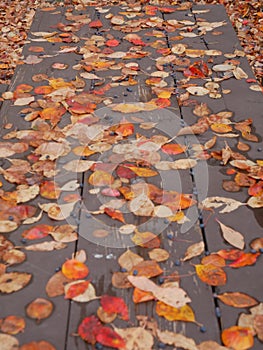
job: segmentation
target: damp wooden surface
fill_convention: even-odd
[[[179,275],[188,276],[181,279],[180,285],[189,294],[197,322],[205,326],[206,332],[201,332],[198,324],[187,322],[170,322],[156,315],[155,301],[135,305],[132,301],[132,289],[119,290],[113,287],[111,281],[113,272],[119,271],[118,257],[129,247],[132,251],[141,255],[148,259],[147,251],[115,234],[121,225],[105,217],[100,221],[87,213],[96,209],[100,204],[100,198],[89,194],[88,173],[81,176],[74,174],[66,180],[77,180],[81,183],[83,203],[75,212],[75,219],[70,217],[70,223],[78,225],[79,240],[68,245],[66,249],[50,252],[27,252],[27,261],[9,270],[33,273],[33,279],[27,287],[16,293],[1,295],[1,318],[14,314],[26,318],[26,330],[16,336],[21,345],[33,341],[47,340],[58,350],[74,350],[95,349],[76,336],[78,326],[83,318],[96,312],[99,305],[99,299],[88,303],[81,303],[65,300],[63,296],[49,298],[54,305],[54,312],[50,317],[38,323],[28,318],[25,313],[26,306],[34,299],[40,297],[47,298],[45,287],[48,280],[75,251],[85,250],[88,258],[87,262],[90,272],[89,278],[95,287],[97,296],[105,294],[123,297],[129,307],[131,318],[130,325],[137,325],[136,316],[141,315],[156,318],[159,329],[175,331],[194,339],[197,344],[207,340],[213,340],[219,343],[222,330],[236,324],[239,314],[247,310],[228,307],[214,298],[214,293],[232,292],[237,291],[247,293],[262,302],[263,281],[262,277],[263,263],[261,257],[255,266],[227,270],[228,280],[224,286],[215,289],[205,284],[198,277],[188,274],[194,270],[192,265],[199,262],[199,258],[178,264],[190,243],[206,242],[206,254],[231,247],[222,238],[218,224],[214,219],[210,220],[211,212],[206,210],[200,213],[199,206],[203,199],[214,196],[229,197],[245,202],[248,198],[246,189],[230,194],[223,190],[222,181],[226,178],[223,167],[213,160],[198,162],[193,176],[188,170],[181,170],[180,174],[173,172],[160,171],[156,185],[164,184],[170,189],[193,195],[197,203],[185,212],[190,219],[190,224],[167,223],[153,220],[130,222],[140,226],[142,231],[158,231],[164,249],[170,253],[169,261],[160,264],[165,277],[176,271]],[[31,33],[57,30],[56,23],[65,23],[65,8],[58,8],[51,12],[37,11],[29,36],[29,43],[24,48],[24,57],[30,54],[29,47],[34,44],[44,46],[46,56],[40,64],[18,66],[8,91],[14,91],[19,84],[35,85],[31,78],[34,74],[46,74],[50,77],[61,78],[67,81],[74,80],[78,72],[72,68],[81,61],[82,56],[75,52],[56,55],[64,44],[56,43],[30,41],[35,36]],[[221,50],[223,54],[231,53],[236,49],[240,49],[240,44],[222,5],[205,5],[168,14],[157,11],[156,15],[165,20],[173,19],[194,21],[199,19],[210,22],[225,21],[226,25],[219,28],[222,33],[218,35],[208,32],[200,37],[186,37],[178,42],[187,44],[191,49],[210,50]],[[219,99],[212,99],[207,96],[193,96],[200,103],[207,103],[213,113],[228,110],[235,112],[231,122],[237,122],[252,117],[256,135],[262,135],[262,109],[263,102],[261,93],[250,90],[245,79],[238,80],[232,78],[222,82],[221,87],[232,91]],[[137,32],[145,41],[150,55],[139,59],[130,60],[138,63],[141,71],[135,78],[139,83],[132,86],[117,86],[109,90],[105,95],[115,103],[130,102],[146,102],[153,98],[151,90],[145,81],[155,69],[156,49],[150,45],[157,38],[147,35],[149,27]],[[176,95],[172,95],[170,108],[154,112],[133,114],[142,120],[134,123],[137,133],[142,132],[139,126],[142,121],[157,123],[155,129],[148,131],[147,135],[162,134],[173,138],[182,126],[183,121],[187,126],[196,122],[196,117],[192,112],[192,107],[179,106]],[[262,209],[252,209],[244,206],[235,211],[219,217],[221,221],[243,234],[247,244],[254,238],[262,236]],[[128,51],[131,45],[126,41],[121,39],[125,34],[111,28],[110,21],[103,12],[99,17],[103,24],[103,30],[98,31],[85,25],[75,34],[85,39],[68,45],[82,47],[86,39],[95,34],[103,36],[111,35],[121,41],[117,51]],[[16,130],[27,130],[29,125],[20,115],[21,107],[13,105],[12,101],[5,101],[0,107],[1,125],[1,136],[6,135],[5,125],[11,122]],[[177,89],[176,82],[183,78],[182,71],[176,65],[163,67],[170,75],[167,79],[168,86],[173,86]],[[203,135],[180,137],[179,143],[189,145],[207,142],[214,134],[209,131]],[[262,138],[258,143],[251,143],[247,155],[251,160],[262,159]],[[110,231],[113,237],[103,241],[92,236],[93,230],[102,228]],[[95,73],[108,83],[112,81],[112,76],[120,74],[119,70],[102,70]],[[21,233],[27,228],[23,224],[19,229],[7,236],[17,246],[21,246]],[[172,32],[160,35],[161,47],[167,48],[175,43]],[[246,58],[239,56],[240,66],[247,74],[250,79],[254,78]],[[100,121],[109,123],[105,117],[111,110],[102,103],[96,108],[101,108],[98,113]],[[51,65],[56,62],[68,64],[68,68],[64,70],[55,70]],[[85,9],[93,21],[98,18],[94,6]],[[1,179],[4,191],[12,191],[12,185]],[[113,123],[119,123],[124,115],[120,113],[115,113]],[[93,81],[87,81],[85,91],[94,91]],[[261,350],[262,344],[256,338],[252,350]],[[44,215],[39,224],[55,224]],[[221,56],[215,56],[212,63],[223,63],[225,58]],[[59,125],[64,128],[71,120],[68,115]],[[111,7],[108,11],[117,15],[120,11],[120,7]],[[29,203],[35,205],[47,202],[38,198]],[[117,319],[116,326],[125,327],[125,322]],[[229,145],[234,147],[236,141],[228,138]],[[106,162],[102,153],[96,160]],[[218,143],[224,147],[224,141],[219,138]],[[190,58],[191,64],[199,58]],[[156,342],[153,349],[159,349]],[[5,166],[5,158],[0,165]],[[201,221],[205,223],[204,227],[200,226]],[[8,90],[4,87],[1,92]],[[165,349],[172,349],[171,345]]]

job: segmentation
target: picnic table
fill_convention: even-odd
[[[1,243],[3,247],[0,282],[1,298],[0,329],[3,349],[13,349],[8,342],[25,350],[28,343],[34,342],[32,349],[54,349],[61,350],[118,348],[129,349],[262,349],[262,254],[263,249],[262,226],[262,94],[222,5],[195,5],[189,2],[171,6],[121,3],[117,6],[94,4],[87,5],[43,8],[37,11],[23,53],[24,58],[4,94],[0,111],[1,121]]]

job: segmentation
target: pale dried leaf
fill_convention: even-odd
[[[160,341],[166,344],[170,345],[187,350],[198,350],[198,348],[194,340],[185,336],[182,334],[172,332],[168,331],[167,330],[162,332],[158,328],[157,330],[157,335]]]
[[[0,334],[0,338],[1,350],[18,350],[19,345],[19,341],[14,336],[7,334]]]
[[[47,242],[44,242],[31,245],[26,246],[25,249],[25,250],[32,251],[41,251],[43,252],[57,250],[63,249],[67,247],[67,245],[63,243],[51,241]]]
[[[118,262],[120,266],[128,271],[129,271],[135,266],[145,260],[139,255],[134,253],[130,250],[128,250],[122,254],[118,259]]]
[[[185,261],[190,260],[192,258],[198,256],[204,252],[204,247],[205,249],[204,243],[205,242],[201,241],[193,244],[187,248],[184,258],[180,260]]]
[[[115,332],[117,332],[126,342],[125,346],[125,350],[153,350],[154,340],[152,333],[141,327],[131,327],[124,329],[118,328],[114,328]]]
[[[225,209],[224,207],[219,213],[228,213],[233,211],[237,209],[241,206],[246,205],[246,203],[243,203],[238,201],[231,198],[229,198],[216,196],[214,197],[208,197],[202,201],[202,205],[206,208],[218,208],[224,205],[225,205]]]
[[[227,226],[218,220],[216,220],[219,224],[221,228],[223,235],[224,239],[230,244],[235,247],[242,250],[245,246],[244,238],[242,234],[240,232],[236,231],[230,227]]]

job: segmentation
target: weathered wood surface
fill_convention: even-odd
[[[86,251],[88,258],[87,262],[90,272],[89,278],[95,287],[98,296],[105,294],[123,297],[129,307],[131,318],[131,325],[137,325],[136,316],[143,315],[157,319],[158,327],[162,330],[176,331],[194,339],[198,344],[205,340],[213,340],[219,343],[221,330],[236,324],[239,313],[246,310],[232,308],[217,301],[214,297],[214,292],[236,291],[245,292],[262,302],[262,257],[255,266],[236,269],[227,269],[228,280],[226,285],[219,288],[210,287],[191,274],[194,270],[192,264],[200,262],[199,258],[177,265],[189,245],[204,240],[206,247],[206,254],[231,247],[223,241],[215,215],[211,218],[211,212],[199,210],[198,206],[204,198],[214,196],[230,197],[245,202],[248,198],[246,189],[236,193],[228,193],[223,190],[221,185],[226,176],[222,167],[213,158],[206,161],[200,161],[192,174],[187,170],[170,172],[160,171],[156,184],[185,193],[192,193],[198,204],[185,211],[191,224],[167,223],[163,220],[150,220],[140,226],[142,231],[151,231],[160,236],[162,247],[170,253],[169,261],[160,264],[164,271],[163,275],[167,276],[176,271],[182,276],[180,284],[192,299],[191,305],[195,313],[197,322],[205,326],[207,332],[201,332],[197,323],[169,322],[157,316],[155,312],[155,301],[136,305],[131,301],[132,289],[118,290],[111,285],[112,273],[120,270],[117,258],[128,248],[148,259],[147,250],[133,245],[131,239],[115,234],[120,224],[103,217],[104,226],[97,220],[97,216],[87,215],[89,211],[97,210],[100,204],[99,197],[89,193],[90,186],[87,181],[90,171],[83,175],[71,175],[62,179],[62,183],[72,179],[78,179],[82,186],[83,205],[75,209],[75,214],[67,221],[78,226],[79,240],[75,243],[70,243],[66,249],[46,253],[27,252],[27,262],[9,269],[13,271],[27,271],[33,274],[33,279],[30,285],[18,292],[8,295],[1,295],[1,318],[13,314],[25,317],[25,306],[38,296],[46,298],[45,287],[48,280],[61,265],[77,251],[82,249]],[[99,305],[99,300],[88,303],[69,302],[60,296],[49,299],[56,305],[52,316],[38,323],[26,317],[26,328],[24,333],[16,335],[22,345],[31,341],[48,340],[59,350],[80,350],[93,348],[75,335],[80,322],[84,317],[95,313]],[[186,38],[177,42],[186,44],[193,49],[212,49],[221,50],[222,54],[231,53],[240,47],[238,40],[222,6],[193,6],[193,8],[168,14],[157,11],[156,16],[163,20],[171,19],[196,21],[200,18],[209,22],[226,21],[226,25],[220,27],[221,35],[213,35],[211,31],[201,36]],[[214,113],[226,110],[234,111],[233,123],[251,117],[257,134],[262,135],[262,97],[260,93],[250,90],[245,79],[237,80],[232,78],[221,83],[221,88],[232,90],[219,99],[212,99],[207,96],[193,96],[199,103],[207,103]],[[31,79],[33,74],[44,73],[51,77],[64,79],[68,81],[75,79],[78,71],[71,68],[82,60],[82,56],[74,52],[55,56],[61,46],[68,44],[30,41],[24,49],[25,58],[30,54],[29,47],[33,45],[40,45],[44,47],[46,56],[41,64],[19,66],[9,88],[12,92],[20,83],[34,85]],[[136,33],[147,43],[145,50],[150,52],[149,56],[138,59],[127,60],[127,62],[138,62],[141,70],[137,78],[139,84],[131,86],[116,86],[104,94],[115,103],[128,102],[146,102],[155,97],[145,82],[151,72],[155,71],[156,50],[150,45],[157,38],[146,35],[152,28],[146,28]],[[137,132],[142,133],[139,124],[132,117],[157,123],[155,129],[148,131],[144,135],[163,134],[173,138],[183,124],[190,125],[196,122],[196,117],[192,112],[192,107],[179,106],[176,95],[171,96],[171,108],[150,112],[145,112],[124,116],[133,120]],[[220,220],[243,234],[247,244],[254,238],[262,236],[262,209],[251,209],[245,206],[228,214],[220,215]],[[101,30],[92,29],[85,25],[76,33],[82,40],[68,45],[81,47],[95,33],[104,36],[110,34],[121,41],[116,50],[127,52],[132,45],[121,39],[125,34],[112,28],[110,21],[104,13],[98,14],[92,6],[84,10],[74,11],[75,15],[86,12],[92,20],[100,19],[104,25]],[[64,16],[66,10],[60,8],[48,12],[38,11],[30,32],[46,31],[51,32],[56,30],[56,23],[67,23]],[[5,101],[1,108],[1,121],[4,127],[6,123],[13,123],[14,127],[21,130],[29,128],[29,124],[18,116],[21,107],[13,106],[11,101]],[[178,143],[189,145],[199,143],[203,144],[213,136],[212,130],[198,136],[178,137]],[[175,86],[184,76],[178,67],[168,64],[164,68],[170,75],[166,80],[169,86]],[[252,147],[246,155],[253,160],[262,159],[261,142],[248,144]],[[173,38],[178,32],[160,31],[163,47],[167,48],[175,43]],[[94,229],[103,227],[110,230],[113,238],[102,240],[91,236]],[[94,72],[105,80],[104,85],[111,82],[114,75],[120,75],[120,69]],[[8,237],[17,245],[21,245],[21,233],[27,228],[23,225]],[[97,106],[97,114],[106,124],[110,122],[105,116],[104,109],[108,114],[109,108],[102,103]],[[238,57],[242,69],[253,79],[253,74],[245,58]],[[70,66],[65,70],[56,70],[51,67],[54,62],[64,63]],[[226,140],[231,147],[236,145],[236,139],[217,139],[222,148]],[[214,56],[212,64],[225,62],[225,56]],[[114,112],[112,123],[117,123],[124,117],[119,113]],[[93,91],[95,82],[87,80],[85,91]],[[111,7],[108,12],[116,14],[120,13],[120,7]],[[253,349],[258,350],[263,346],[256,338]],[[58,126],[64,127],[70,121],[68,115]],[[3,180],[5,190],[12,191],[13,186]],[[40,223],[52,224],[51,220],[44,216]],[[98,159],[106,163],[110,154],[104,157],[103,153]],[[31,202],[36,205],[46,201],[38,198]],[[116,320],[115,325],[125,326],[124,321]],[[196,79],[193,82],[203,86],[203,81]],[[199,58],[190,58],[191,63],[195,62]],[[1,135],[7,134],[6,130],[2,128]],[[138,226],[142,223],[138,220],[133,222]],[[209,9],[209,12],[201,13],[202,9]],[[213,71],[213,79],[218,76]],[[158,349],[157,341],[153,349]],[[29,34],[29,40],[35,37]],[[179,89],[179,94],[184,91]]]

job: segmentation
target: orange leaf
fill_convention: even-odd
[[[33,341],[29,343],[24,344],[18,349],[21,350],[56,350],[54,346],[48,342],[43,340],[37,342]]]
[[[134,125],[131,123],[126,122],[124,121],[126,120],[122,121],[118,128],[114,131],[118,134],[122,135],[124,137],[131,135],[134,133]]]
[[[232,306],[238,308],[243,308],[250,307],[254,306],[258,304],[258,301],[255,299],[244,293],[236,292],[228,292],[230,293],[225,293],[217,295],[217,298],[222,302],[227,305]]]
[[[70,279],[75,280],[84,278],[88,275],[89,271],[88,267],[83,263],[75,259],[68,259],[62,266],[62,272],[64,276]]]
[[[140,288],[135,287],[133,293],[133,302],[136,303],[146,302],[147,301],[154,300],[155,298],[151,292],[147,292],[139,289]]]
[[[243,251],[243,253],[239,258],[235,260],[231,263],[232,264],[227,265],[233,268],[238,268],[246,266],[250,266],[256,263],[257,258],[261,255],[260,254],[259,252],[254,254],[255,253],[244,253]]]
[[[231,348],[235,350],[246,350],[250,348],[254,345],[254,341],[253,334],[251,328],[247,327],[233,326],[232,327],[225,329],[222,333],[222,340],[224,345]]]
[[[118,46],[120,42],[119,41],[115,39],[112,39],[105,42],[106,46],[110,47],[114,47]]]
[[[125,220],[123,216],[122,212],[118,211],[119,210],[114,210],[110,208],[104,208],[104,213],[111,217],[112,219],[117,220],[124,223],[125,225]]]
[[[226,274],[223,269],[212,264],[210,264],[204,265],[200,264],[195,266],[198,277],[205,283],[209,285],[216,286],[225,285],[226,283],[227,278]]]
[[[163,270],[162,270],[157,262],[153,260],[145,260],[134,266],[133,267],[130,272],[131,275],[142,276],[149,278],[157,276],[163,273]]]
[[[155,248],[159,248],[161,243],[160,240],[154,233],[146,231],[147,232],[136,232],[136,234],[132,237],[132,241],[137,245],[146,248],[151,248],[151,249]]]
[[[12,334],[17,334],[24,331],[26,324],[24,318],[12,315],[5,317],[0,323],[0,329],[3,333]]]
[[[59,106],[57,107],[48,107],[43,109],[40,113],[41,118],[46,120],[50,120],[52,125],[54,126],[55,125],[60,121],[62,116],[65,114],[66,110],[63,106]]]
[[[166,144],[161,147],[161,148],[164,153],[171,155],[175,155],[180,154],[186,151],[186,146],[184,146],[177,144]]]
[[[55,181],[43,181],[40,185],[40,195],[45,198],[50,199],[57,199],[59,196],[61,191],[60,190],[58,187],[54,182]]]
[[[72,150],[75,155],[81,156],[85,156],[87,157],[97,152],[91,150],[88,146],[78,146],[76,147]]]
[[[156,98],[158,99],[153,99],[152,102],[156,104],[159,108],[163,108],[168,107],[172,104],[171,103],[170,99],[166,98]]]
[[[212,264],[219,267],[223,267],[226,266],[225,259],[220,256],[220,255],[214,253],[212,254],[211,254],[202,258],[201,263],[203,265]]]
[[[110,186],[114,181],[114,180],[113,176],[109,173],[105,171],[101,170],[96,170],[89,178],[89,180],[88,180],[91,185],[98,186]]]
[[[195,317],[194,313],[192,309],[189,305],[185,305],[180,308],[176,308],[166,304],[160,301],[158,301],[156,305],[156,313],[160,316],[162,316],[169,321],[178,321],[195,322]]]
[[[81,281],[77,283],[73,282],[76,284],[70,286],[67,290],[65,295],[65,299],[71,299],[75,297],[84,293],[88,287],[90,283],[89,281]]]
[[[253,185],[249,188],[248,193],[251,196],[259,197],[263,196],[263,181],[259,181],[259,182]]]
[[[101,21],[99,20],[95,20],[89,23],[89,25],[90,28],[99,28],[103,27],[103,25]]]
[[[129,169],[133,171],[137,176],[145,177],[149,177],[158,175],[158,172],[155,171],[148,168],[144,168],[132,166],[129,166]]]
[[[34,90],[35,93],[38,94],[43,94],[45,95],[50,93],[54,90],[53,89],[52,87],[48,85],[43,85],[45,86],[37,86]]]
[[[256,184],[256,180],[243,173],[237,173],[234,179],[236,183],[240,186],[244,187],[248,187],[252,186]]]
[[[218,255],[227,260],[235,260],[242,256],[244,254],[241,250],[237,249],[226,249],[228,250],[222,249],[217,252]]]
[[[49,300],[42,298],[37,298],[29,304],[26,308],[26,312],[29,317],[34,319],[38,320],[38,321],[46,318],[50,316],[53,310],[53,305]]]
[[[232,131],[232,126],[228,124],[219,123],[215,123],[210,126],[213,131],[219,133],[227,133]]]

